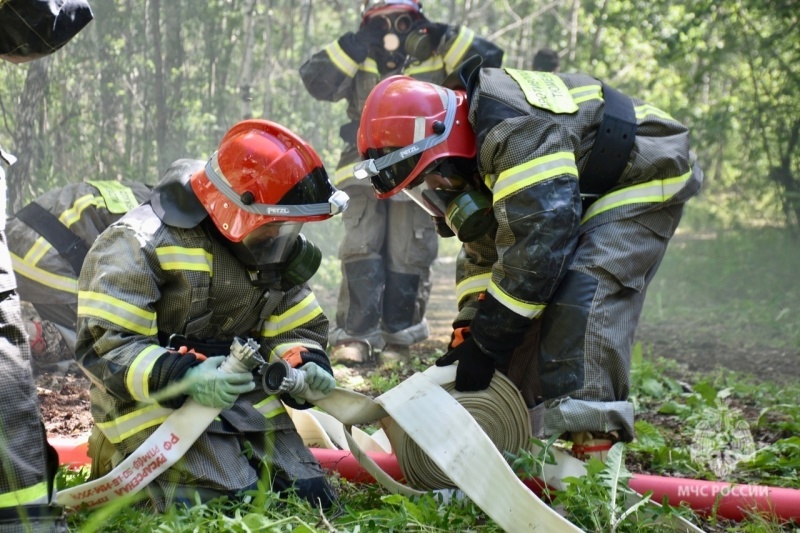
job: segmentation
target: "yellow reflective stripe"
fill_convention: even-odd
[[[284,354],[290,350],[297,347],[302,347],[316,349],[324,351],[323,347],[317,343],[309,341],[305,341],[301,342],[292,342],[282,343],[273,348],[270,352],[268,359],[268,361],[272,362],[283,357]]]
[[[474,32],[466,27],[461,26],[458,36],[444,57],[445,67],[448,73],[454,70],[462,61],[463,57],[471,46],[474,39]]]
[[[96,197],[90,194],[87,194],[77,199],[70,208],[66,209],[58,218],[63,225],[70,228],[72,224],[79,220],[83,210],[94,204],[100,204],[104,205],[102,198]],[[44,237],[39,237],[29,251],[25,254],[25,259],[29,264],[36,265],[41,258],[53,247]]]
[[[77,279],[66,276],[62,276],[54,274],[28,264],[21,258],[11,252],[12,266],[14,271],[17,275],[21,275],[38,283],[53,289],[76,295],[78,294],[78,283]]]
[[[200,271],[212,273],[213,255],[209,252],[202,248],[188,248],[176,246],[157,247],[156,252],[163,270],[173,270]]]
[[[371,58],[367,58],[358,68],[360,71],[375,75],[380,76],[377,64],[375,60]]]
[[[435,55],[425,61],[420,63],[410,65],[404,72],[405,75],[413,77],[423,73],[439,71],[445,67],[441,56]]]
[[[636,119],[640,121],[649,115],[652,115],[665,120],[669,120],[673,121],[676,120],[666,112],[656,107],[649,104],[644,104],[635,108]]]
[[[287,411],[277,395],[271,395],[260,402],[253,405],[255,409],[267,418],[271,418]]]
[[[479,293],[487,290],[491,277],[491,273],[486,273],[468,277],[460,281],[456,286],[456,293],[457,303],[460,303],[462,299],[470,295],[470,294]]]
[[[693,171],[691,170],[680,177],[657,180],[631,186],[605,195],[592,204],[585,214],[581,222],[584,223],[594,216],[617,207],[638,203],[660,203],[668,200],[684,187],[691,177]]]
[[[156,312],[150,312],[132,305],[122,300],[103,294],[91,291],[78,291],[78,315],[99,318],[120,326],[131,331],[145,335],[153,335],[157,333]]]
[[[569,91],[573,98],[575,103],[578,104],[589,100],[598,99],[602,100],[602,87],[599,85],[591,85],[587,86],[583,86],[574,88]]]
[[[504,306],[513,312],[521,316],[528,318],[534,318],[541,314],[545,307],[545,304],[533,304],[516,299],[504,292],[492,281],[489,285],[487,292],[490,294]]]
[[[344,181],[350,178],[354,178],[353,171],[356,163],[352,163],[338,168],[335,170],[334,177],[334,186],[338,186]]]
[[[150,345],[143,350],[135,357],[126,374],[126,385],[133,398],[138,401],[149,401],[149,379],[153,367],[158,358],[167,351],[159,345]]]
[[[338,43],[338,40],[326,47],[326,52],[329,57],[336,67],[346,75],[352,79],[358,70],[358,64],[348,55],[344,51]]]
[[[498,177],[493,189],[493,202],[495,203],[527,186],[547,179],[566,174],[573,175],[577,178],[578,174],[574,153],[570,152],[559,152],[537,158],[502,172]]]
[[[282,314],[270,316],[264,323],[261,335],[268,338],[274,337],[282,333],[295,329],[322,314],[322,310],[314,294],[310,294],[300,302]]]
[[[43,481],[32,486],[6,493],[0,494],[0,508],[7,508],[34,503],[38,500],[43,500],[42,503],[46,502],[48,498],[48,485],[47,481]]]
[[[123,440],[139,432],[162,423],[175,411],[154,403],[143,408],[119,417],[113,420],[97,423],[97,427],[102,431],[109,441],[115,444],[119,443]]]

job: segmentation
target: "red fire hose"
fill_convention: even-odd
[[[676,506],[683,502],[688,503],[693,510],[704,515],[711,513],[716,508],[717,517],[740,521],[753,513],[769,515],[783,521],[800,520],[800,490],[759,485],[750,485],[639,474],[634,474],[630,482],[630,487],[640,493],[652,492],[652,500],[661,503],[666,495],[670,505]],[[324,469],[336,472],[351,482],[375,483],[374,479],[364,469],[349,451],[329,449],[311,448],[312,452]],[[50,442],[58,451],[61,464],[82,467],[90,462],[87,453],[87,443],[86,439],[50,438]],[[403,475],[395,456],[387,453],[366,452],[387,474],[398,480],[403,480]],[[537,493],[541,493],[541,482],[537,480],[525,480],[526,485]]]

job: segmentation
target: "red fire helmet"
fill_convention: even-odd
[[[194,174],[191,179],[191,187],[221,233],[230,241],[237,242],[264,224],[279,222],[304,222],[324,220],[344,210],[347,203],[347,195],[332,186],[320,158],[313,148],[293,132],[278,124],[267,120],[244,120],[235,125],[226,133],[220,145],[203,170]]]
[[[358,149],[364,161],[357,166],[356,176],[360,178],[369,177],[378,198],[385,198],[395,195],[431,170],[441,159],[451,157],[474,158],[476,154],[476,136],[468,120],[468,103],[465,91],[448,89],[432,83],[421,81],[405,76],[393,76],[383,80],[373,88],[365,103],[358,132]]]

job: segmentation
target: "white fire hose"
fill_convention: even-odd
[[[420,489],[457,487],[506,531],[577,532],[581,530],[554,511],[525,486],[512,470],[499,450],[516,453],[522,448],[530,449],[530,420],[519,390],[502,373],[496,373],[488,390],[475,393],[461,393],[454,390],[456,366],[432,367],[407,379],[392,389],[374,399],[339,387],[326,396],[311,390],[305,384],[304,373],[281,361],[262,367],[262,387],[270,394],[289,393],[314,403],[319,410],[290,410],[294,423],[307,446],[348,449],[364,468],[380,483],[392,492],[415,496],[426,493],[395,481],[368,456],[366,451],[394,452],[407,480]],[[56,503],[73,508],[85,503],[91,508],[135,494],[183,456],[221,410],[200,405],[190,399],[170,416],[138,449],[102,478],[59,492]],[[563,478],[586,475],[585,464],[560,450],[552,449],[556,465],[544,464],[543,481],[558,489],[564,488]],[[250,339],[244,347],[236,339],[229,359],[240,360],[233,354],[257,353],[259,345]],[[697,532],[702,531],[680,518],[671,518],[670,530]],[[370,436],[354,426],[380,422],[383,429]]]

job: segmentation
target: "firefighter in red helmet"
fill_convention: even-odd
[[[458,311],[448,352],[436,362],[441,366],[458,362],[456,389],[466,391],[486,389],[496,369],[504,372],[519,386],[529,406],[537,437],[563,436],[571,439],[579,456],[604,454],[613,441],[633,438],[633,405],[628,401],[631,346],[646,291],[680,219],[685,202],[699,191],[703,176],[689,147],[689,129],[660,109],[627,96],[588,75],[482,68],[479,58],[471,58],[442,87],[398,75],[383,81],[370,94],[362,115],[357,146],[365,161],[356,166],[355,176],[370,181],[378,197],[390,197],[402,191],[435,218],[442,233],[456,236],[464,243],[456,266]]]
[[[438,84],[464,59],[477,54],[490,66],[500,66],[504,51],[466,27],[433,22],[426,18],[418,0],[366,0],[362,6],[360,26],[356,32],[347,32],[315,54],[300,67],[300,74],[307,91],[316,99],[326,101],[346,100],[348,122],[339,129],[344,146],[334,175],[334,183],[351,195],[351,208],[344,215],[344,236],[339,248],[339,257],[342,262],[342,277],[335,324],[329,335],[333,359],[348,365],[369,362],[379,353],[385,362],[405,358],[411,345],[426,339],[429,333],[425,315],[431,287],[430,270],[438,252],[438,244],[433,223],[424,211],[400,196],[385,201],[375,198],[367,183],[352,179],[352,168],[359,160],[356,144],[356,135],[362,108],[371,89],[382,79],[399,73]]]
[[[307,282],[319,265],[322,254],[299,232],[305,222],[323,221],[345,210],[348,196],[331,185],[318,155],[308,144],[283,126],[262,120],[245,120],[230,129],[209,161],[181,160],[174,163],[155,187],[150,202],[132,210],[99,237],[86,257],[79,281],[78,329],[76,354],[80,367],[92,380],[92,413],[97,427],[89,442],[94,477],[100,476],[141,445],[167,415],[190,397],[200,404],[223,409],[183,458],[146,487],[152,507],[161,512],[174,502],[193,502],[224,495],[233,497],[263,481],[279,493],[292,488],[315,505],[330,506],[336,498],[316,461],[302,441],[280,400],[298,409],[311,407],[296,397],[272,397],[255,384],[253,372],[225,373],[219,369],[235,338],[254,338],[265,361],[282,358],[306,371],[311,388],[327,393],[336,386],[325,349],[328,322]]]

